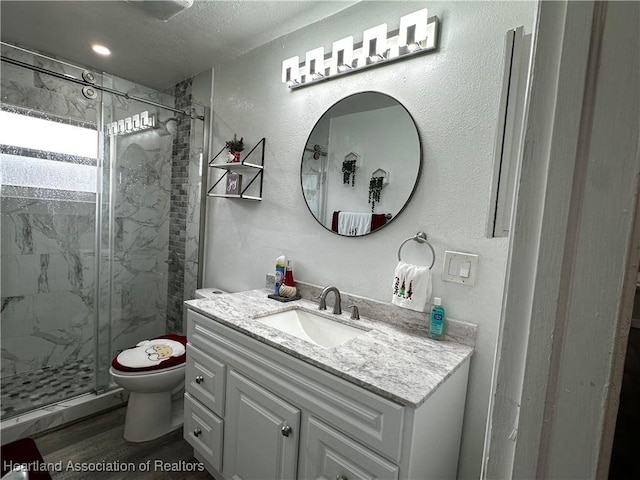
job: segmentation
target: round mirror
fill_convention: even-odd
[[[330,231],[347,236],[363,236],[386,226],[400,214],[412,196],[420,175],[422,159],[422,148],[416,125],[412,117],[403,105],[388,95],[376,92],[362,92],[344,98],[327,110],[317,122],[310,134],[303,152],[301,168],[301,180],[303,195],[310,211],[316,220]]]

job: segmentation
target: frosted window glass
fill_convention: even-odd
[[[20,156],[5,154],[0,154],[0,183],[4,185],[74,191],[95,193],[97,189],[97,167],[88,165]]]
[[[98,152],[98,145],[97,130],[62,123],[0,110],[0,144],[38,150],[92,158],[97,158]]]

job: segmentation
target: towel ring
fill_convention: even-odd
[[[431,244],[427,240],[427,235],[423,232],[418,232],[417,234],[409,238],[402,242],[399,248],[398,253],[398,261],[401,261],[401,250],[404,245],[408,242],[412,240],[417,242],[426,244],[430,248],[432,255],[432,262],[429,268],[431,270],[435,263],[435,258],[436,258],[434,249]]]

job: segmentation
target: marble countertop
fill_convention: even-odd
[[[270,289],[257,289],[238,293],[218,295],[212,298],[198,299],[185,302],[189,308],[240,332],[375,393],[404,405],[417,407],[423,403],[435,389],[469,358],[473,352],[473,347],[447,341],[438,341],[430,339],[425,335],[377,320],[363,317],[359,320],[350,320],[349,312],[334,316],[329,308],[325,313],[329,318],[370,331],[334,348],[323,348],[265,325],[253,318],[265,314],[288,310],[295,306],[318,312],[317,304],[304,299],[283,303],[267,298]]]

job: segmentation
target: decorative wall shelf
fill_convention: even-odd
[[[226,171],[213,185],[206,194],[211,197],[215,197],[261,201],[262,199],[264,160],[264,149],[266,140],[263,137],[243,158],[242,162],[215,163],[216,159],[227,149],[224,146],[209,162],[208,166]],[[234,173],[244,176],[251,176],[250,180],[245,185],[240,184],[237,189],[240,193],[227,193],[227,179],[231,178]],[[249,189],[257,179],[259,182],[258,195],[251,195],[247,194]],[[255,163],[255,161],[249,161],[251,156],[260,146],[260,163]],[[257,160],[258,154],[256,153],[252,160]],[[213,192],[218,187],[218,193]],[[222,187],[217,186],[222,185]]]

